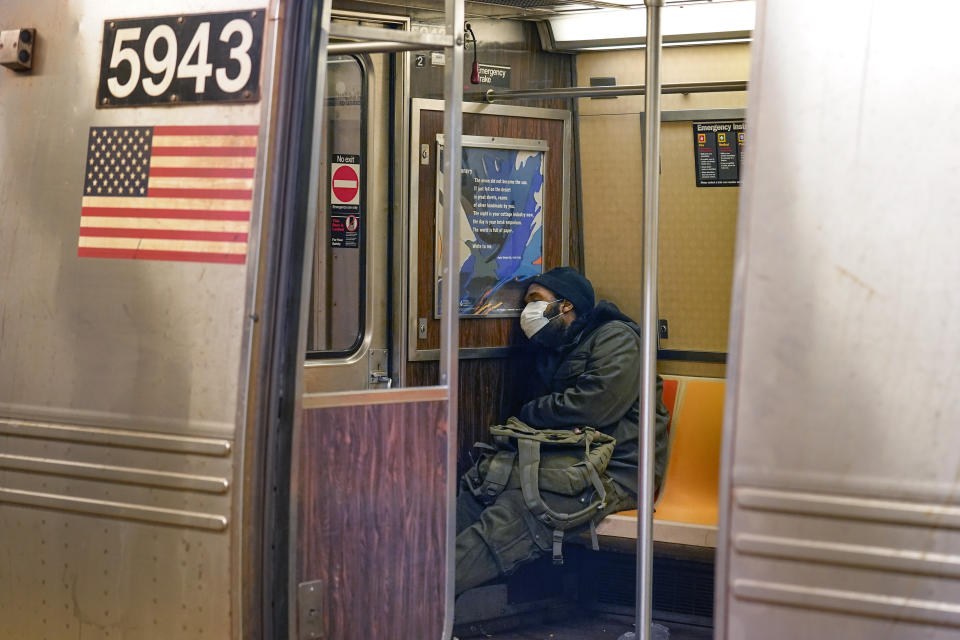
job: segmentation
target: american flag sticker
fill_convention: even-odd
[[[98,127],[90,129],[85,168],[78,256],[84,258],[112,258],[244,264],[246,257],[259,126],[198,126]]]

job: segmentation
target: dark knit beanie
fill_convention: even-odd
[[[552,291],[556,296],[572,303],[579,316],[587,313],[595,306],[595,297],[594,290],[590,282],[574,268],[568,267],[558,267],[526,280],[527,287],[531,284],[538,284]]]

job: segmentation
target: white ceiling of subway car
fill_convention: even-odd
[[[605,9],[634,8],[644,8],[644,0],[467,0],[467,4],[482,4],[509,7],[531,11],[540,11],[552,13],[563,13],[574,11]],[[676,6],[713,5],[734,3],[753,2],[753,0],[665,0],[665,5]]]
[[[556,51],[575,51],[645,46],[646,40],[645,8],[634,0],[612,0],[616,2],[629,3],[628,8],[612,9],[589,9],[560,11],[544,18],[545,30],[541,29],[545,48]],[[754,27],[756,7],[754,0],[724,0],[709,2],[668,2],[662,11],[662,31],[664,46],[743,41],[750,38]],[[609,4],[610,0],[604,0],[603,4]],[[568,3],[565,7],[576,6]]]
[[[641,47],[646,44],[646,11],[642,0],[467,0],[468,13],[477,13],[500,18],[508,17],[540,21],[545,48],[554,51],[580,51],[598,49]],[[665,46],[724,41],[740,41],[749,39],[753,30],[756,5],[755,0],[666,0],[662,15],[663,42]]]

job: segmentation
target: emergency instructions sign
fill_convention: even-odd
[[[694,146],[694,153],[697,187],[713,187],[736,186],[740,185],[741,160],[745,134],[743,121],[731,121],[723,122],[693,122]]]
[[[361,217],[360,207],[361,199],[361,162],[359,154],[332,154],[331,162],[330,199],[330,247],[335,248],[359,248]]]

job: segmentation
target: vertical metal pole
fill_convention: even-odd
[[[441,281],[442,285],[440,362],[439,383],[447,387],[447,500],[445,614],[443,639],[451,637],[452,633],[455,590],[455,530],[458,388],[459,322],[458,290],[459,286],[458,252],[459,244],[458,214],[461,188],[461,149],[463,82],[464,0],[445,0],[447,34],[452,37],[452,44],[444,49],[446,59],[444,97],[443,218]]]
[[[411,133],[410,121],[411,101],[411,52],[402,52],[395,56],[396,71],[401,77],[402,88],[397,93],[397,119],[394,143],[401,151],[394,156],[398,159],[396,172],[395,197],[399,207],[394,219],[403,221],[398,233],[397,228],[392,232],[396,235],[394,255],[398,256],[399,260],[395,261],[394,296],[395,331],[393,343],[391,347],[394,351],[392,376],[397,380],[396,386],[402,388],[407,386],[406,364],[409,356],[409,295],[405,284],[409,275],[410,245],[409,241],[410,217],[410,206],[408,189],[410,182],[409,172],[417,166],[410,161]]]
[[[444,96],[445,102],[444,125],[443,180],[443,218],[442,251],[443,261],[441,267],[442,296],[441,305],[442,316],[441,335],[440,384],[449,386],[453,405],[455,410],[458,362],[458,310],[457,287],[459,279],[458,266],[458,212],[461,189],[461,153],[463,78],[463,0],[446,0],[447,30],[453,37],[453,46],[445,48],[445,79]]]
[[[642,327],[641,422],[638,494],[638,512],[636,616],[637,636],[640,640],[649,640],[651,634],[652,606],[653,516],[656,389],[656,310],[657,292],[660,129],[661,63],[662,40],[660,12],[665,0],[645,0],[647,23],[645,57],[645,104],[643,158],[643,266]]]

